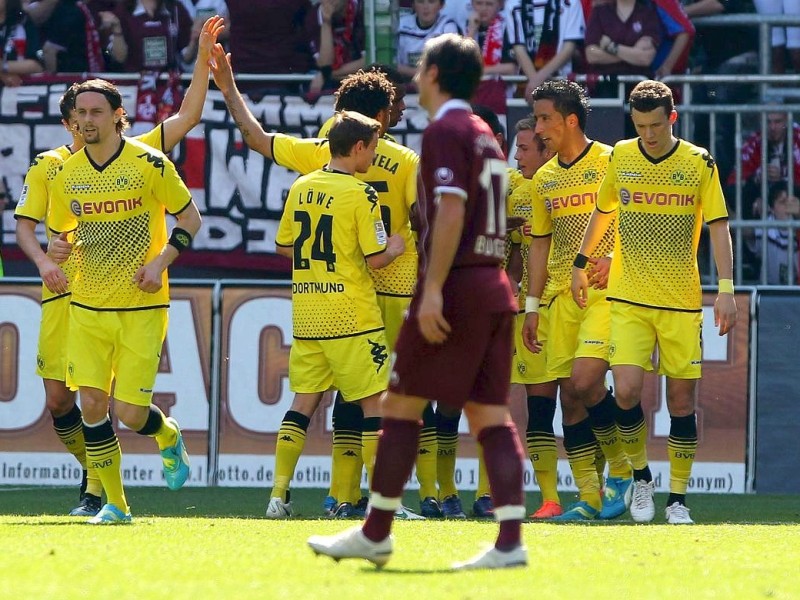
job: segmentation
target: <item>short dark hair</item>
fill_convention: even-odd
[[[546,149],[546,145],[539,134],[535,133],[536,125],[536,119],[532,114],[519,120],[515,125],[515,132],[519,133],[521,131],[531,131],[533,134],[533,140],[537,147],[539,153],[543,153]]]
[[[637,111],[647,113],[652,111],[659,107],[663,107],[667,115],[671,114],[674,109],[674,101],[672,91],[667,85],[662,82],[653,80],[645,80],[637,84],[632,90],[629,96],[630,109]]]
[[[768,207],[773,208],[775,202],[780,195],[785,192],[788,193],[788,184],[784,181],[778,181],[771,184],[768,189]]]
[[[437,82],[441,91],[453,98],[470,101],[480,82],[483,72],[483,60],[481,52],[475,40],[453,33],[447,33],[428,40],[424,46],[421,62],[425,69],[436,66],[438,70]]]
[[[505,135],[505,131],[497,114],[487,106],[478,104],[472,104],[473,113],[482,119],[490,128],[495,135],[500,134]]]
[[[368,71],[361,70],[344,78],[335,94],[336,100],[335,111],[356,111],[370,118],[376,118],[379,112],[390,108],[394,99],[394,87],[389,79],[384,74],[377,71]]]
[[[117,87],[113,84],[105,80],[99,78],[86,81],[77,85],[75,92],[75,103],[77,103],[77,97],[81,94],[87,92],[93,92],[101,94],[106,97],[113,111],[121,108],[123,112],[122,117],[117,123],[117,133],[122,134],[130,125],[127,115],[122,103],[122,97]]]
[[[334,120],[328,135],[329,144],[332,157],[340,157],[349,156],[354,146],[359,140],[368,145],[378,133],[381,126],[378,121],[354,111],[339,111],[334,116]]]
[[[578,124],[581,131],[585,131],[588,114],[590,110],[589,99],[583,87],[576,82],[563,79],[547,80],[536,88],[531,95],[534,102],[538,100],[549,100],[553,102],[555,110],[565,118],[574,113],[578,120]]]
[[[72,115],[72,112],[75,108],[75,103],[76,93],[79,84],[75,83],[69,86],[65,92],[61,97],[59,101],[59,108],[63,120],[68,122]]]

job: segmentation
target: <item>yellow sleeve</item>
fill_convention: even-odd
[[[294,211],[293,210],[293,206],[290,200],[293,196],[294,185],[289,191],[289,195],[280,219],[275,241],[276,245],[286,247],[292,247],[294,244],[292,225]]]
[[[540,187],[539,178],[535,174],[531,184],[531,200],[532,206],[531,229],[531,235],[534,237],[542,237],[552,235],[553,230],[551,214],[549,208],[539,192]]]
[[[23,217],[40,222],[46,220],[49,191],[48,171],[52,168],[57,168],[52,157],[45,154],[39,154],[34,159],[26,175],[15,212],[15,217]]]
[[[412,206],[416,203],[417,199],[419,168],[419,156],[413,151],[408,154],[410,161],[410,172],[406,178],[404,193],[404,201],[406,206],[410,211]]]
[[[154,192],[155,190],[156,199],[164,205],[169,213],[174,215],[179,213],[185,209],[192,200],[191,193],[179,175],[173,163],[163,155],[163,163],[164,167],[163,174],[157,172],[153,175],[155,179]]]
[[[387,236],[381,214],[377,191],[367,184],[360,184],[354,193],[358,195],[355,201],[355,218],[359,245],[365,257],[381,253],[386,249]]]
[[[619,203],[619,196],[616,189],[616,177],[615,154],[616,153],[612,152],[606,172],[599,188],[597,196],[596,207],[600,212],[609,213],[617,210]]]
[[[162,152],[166,153],[164,146],[163,124],[159,124],[155,127],[146,133],[134,137],[133,139],[137,140],[150,147]]]
[[[330,130],[332,126],[334,120],[334,116],[331,116],[324,122],[319,131],[317,135],[318,138],[327,138]]]
[[[53,231],[58,233],[73,230],[77,227],[78,221],[74,214],[70,209],[68,197],[63,193],[63,170],[54,180],[50,190],[50,203],[47,217],[48,227]]]
[[[283,134],[274,134],[272,150],[274,163],[304,175],[323,167],[330,161],[330,148],[327,140],[310,138],[301,139]]]
[[[703,214],[703,218],[706,223],[721,219],[728,218],[728,213],[723,191],[719,177],[719,171],[714,160],[707,151],[701,157],[700,172],[701,170],[700,184],[698,192]]]

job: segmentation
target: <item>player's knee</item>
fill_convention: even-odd
[[[58,418],[63,416],[70,412],[75,405],[75,393],[64,387],[63,389],[53,390],[48,390],[46,394],[46,405],[47,409],[53,418]]]

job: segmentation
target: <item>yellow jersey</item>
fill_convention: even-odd
[[[526,179],[518,169],[508,169],[509,181],[509,190],[506,208],[508,217],[520,217],[525,219],[525,224],[509,232],[507,239],[506,255],[504,267],[506,267],[509,259],[512,245],[518,245],[522,263],[522,271],[518,299],[518,307],[520,311],[524,311],[527,292],[528,278],[527,260],[529,255],[532,211],[531,192],[531,180]]]
[[[335,115],[333,115],[327,119],[320,128],[318,132],[316,137],[321,138],[327,138],[330,130],[334,122]],[[381,138],[394,143],[398,143],[395,137],[386,131]]]
[[[290,189],[276,236],[276,245],[293,248],[292,294],[293,334],[295,339],[329,339],[347,337],[384,329],[372,279],[368,271],[365,257],[385,252],[387,237],[381,216],[377,192],[369,185],[346,173],[326,170],[318,170],[299,178]]]
[[[417,275],[417,261],[416,242],[412,232],[409,217],[411,208],[416,201],[419,156],[412,150],[382,138],[378,142],[372,165],[366,173],[358,173],[354,176],[370,185],[379,194],[381,215],[389,235],[400,234],[405,242],[405,252],[384,269],[370,271],[374,281],[377,294],[382,295],[409,297],[413,296]],[[327,139],[303,139],[281,134],[275,134],[272,147],[273,159],[278,164],[303,174],[319,169],[330,161],[330,149]]]
[[[552,236],[550,254],[548,258],[548,277],[541,301],[546,301],[571,288],[573,262],[580,248],[586,228],[595,206],[599,186],[605,174],[612,147],[595,141],[589,143],[583,152],[570,164],[563,164],[556,155],[537,171],[532,180],[532,195],[533,217],[531,231],[534,237]],[[613,232],[609,231],[604,236],[593,254],[594,258],[606,256],[613,250]]]
[[[172,162],[162,153],[136,140],[121,138],[119,151],[107,164],[100,166],[92,161],[84,148],[66,161],[52,183],[49,226],[54,232],[74,231],[72,259],[75,264],[75,275],[71,281],[72,303],[95,310],[135,310],[168,306],[169,294],[167,272],[162,275],[162,288],[154,294],[142,292],[132,280],[138,268],[151,260],[160,253],[167,241],[165,210],[177,215],[191,203],[190,192],[179,176]]]
[[[715,162],[706,150],[680,139],[671,151],[659,159],[648,157],[637,138],[616,143],[597,201],[598,210],[607,213],[616,211],[617,242],[609,280],[608,298],[651,307],[684,311],[701,311],[702,297],[697,257],[697,251],[703,220],[710,222],[729,217]]]
[[[37,222],[44,222],[46,234],[49,240],[51,231],[47,221],[49,202],[49,188],[61,166],[72,154],[68,146],[64,145],[37,155],[34,159],[26,175],[23,186],[15,213],[15,218],[26,218]],[[163,128],[160,124],[151,130],[134,138],[152,147],[163,151]],[[42,285],[42,302],[46,302],[55,296],[47,287]],[[72,261],[68,259],[61,266],[70,281]]]

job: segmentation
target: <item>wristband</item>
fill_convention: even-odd
[[[720,279],[718,283],[718,293],[726,293],[733,294],[734,292],[733,279]]]
[[[588,256],[584,255],[585,254],[578,253],[573,263],[573,267],[580,269],[584,269],[588,262]]]
[[[537,313],[540,305],[540,298],[531,296],[526,296],[525,303],[525,314],[532,313]]]
[[[618,52],[618,44],[612,41],[606,46],[605,50],[610,54],[616,56]]]
[[[319,68],[319,70],[323,77],[324,82],[327,83],[331,81],[332,77],[332,72],[333,70],[331,65],[327,65]]]
[[[169,239],[168,244],[176,248],[179,253],[191,246],[192,240],[192,235],[187,231],[176,226],[172,231]]]

